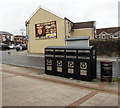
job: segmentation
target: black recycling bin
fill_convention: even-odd
[[[112,62],[110,61],[101,61],[101,81],[110,82],[112,81]]]
[[[78,79],[86,81],[92,81],[95,77],[96,79],[96,52],[95,47],[91,46],[85,47],[67,46],[49,46],[45,48],[45,72],[46,74],[62,76],[63,77]]]

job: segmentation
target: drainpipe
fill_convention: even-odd
[[[66,38],[66,19],[64,17],[64,22],[65,32],[65,36],[64,41]],[[66,40],[65,42],[65,47],[66,45]]]
[[[29,26],[30,22],[28,21],[25,22],[26,30],[26,35],[30,36],[29,35]],[[29,54],[29,49],[30,49],[29,46],[29,36],[28,38],[28,44],[27,42],[28,46],[27,45],[28,49],[28,50],[27,50]]]
[[[96,36],[96,22],[94,22],[94,40]]]

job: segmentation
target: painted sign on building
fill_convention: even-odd
[[[56,38],[57,36],[56,23],[56,21],[51,21],[53,22],[49,22],[43,23],[35,24],[36,35],[36,39],[43,39],[52,38]]]

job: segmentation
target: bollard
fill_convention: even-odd
[[[12,53],[8,52],[8,56],[9,54],[8,59],[8,64],[10,64],[10,54]]]
[[[10,54],[10,52],[7,53]]]

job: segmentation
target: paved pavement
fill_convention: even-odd
[[[44,74],[44,70],[35,69],[31,68],[19,67],[9,65],[1,64],[1,69],[0,69],[2,73],[2,105],[5,106],[58,106],[69,107],[74,106],[74,108],[81,106],[118,106],[118,91],[118,84],[117,82],[107,83],[101,82],[97,80],[93,82],[88,82],[59,77],[57,76],[53,76]]]

